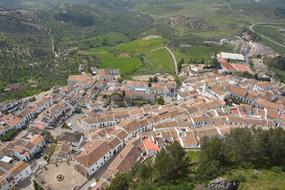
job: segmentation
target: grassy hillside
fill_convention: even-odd
[[[284,24],[267,24],[257,25],[252,28],[258,33],[267,37],[272,40],[281,44],[285,46],[285,34],[284,30],[285,26],[285,22]],[[274,43],[267,39],[261,37],[261,41],[265,44],[271,47],[276,51],[280,53],[285,53],[285,48],[280,46],[280,45]]]
[[[80,52],[81,54],[96,57],[99,61],[99,67],[106,68],[119,68],[124,76],[138,74],[144,74],[167,73],[174,74],[174,70],[175,72],[173,61],[168,51],[164,47],[168,41],[164,38],[152,38],[148,39],[144,38],[129,42],[120,44],[116,46],[91,49],[84,51]]]
[[[228,3],[224,0],[194,0],[190,1],[186,0],[176,0],[154,1],[140,1],[138,0],[132,3],[132,9],[136,11],[146,13],[154,16],[155,17],[161,17],[170,18],[177,15],[183,15],[205,19],[207,21],[212,25],[217,26],[217,31],[210,33],[204,34],[208,37],[222,37],[233,36],[239,34],[240,30],[246,26],[253,22],[268,22],[284,20],[284,9],[282,7],[283,3],[280,1],[275,1],[274,3],[267,1],[262,1],[258,3],[254,1],[241,1],[235,0]],[[280,5],[277,7],[273,6],[275,5]]]
[[[0,99],[20,97],[33,94],[42,90],[46,90],[57,84],[61,85],[66,84],[67,75],[76,73],[79,64],[84,63],[91,65],[97,64],[91,57],[83,57],[75,52],[79,50],[89,49],[106,45],[114,45],[130,41],[137,38],[143,33],[151,30],[154,31],[157,29],[155,22],[150,16],[134,13],[127,10],[118,9],[110,10],[105,8],[95,7],[97,8],[78,5],[60,7],[55,4],[54,7],[32,11],[21,12],[0,9],[0,11],[8,11],[8,14],[0,17]],[[4,93],[4,89],[14,83],[20,83],[22,87],[21,91],[14,93]],[[31,87],[30,81],[37,83],[37,87]],[[54,39],[54,49],[57,55],[53,52],[52,45],[52,39]],[[138,66],[139,62],[138,60],[134,67]],[[14,1],[15,5],[21,1]]]

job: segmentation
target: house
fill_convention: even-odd
[[[249,102],[247,98],[246,97],[248,93],[247,89],[239,87],[240,86],[231,85],[228,90],[229,90],[229,93],[230,97],[234,98],[242,102]]]
[[[118,123],[118,122],[115,118],[113,114],[114,113],[105,113],[107,114],[102,114],[87,116],[83,116],[80,121],[83,126],[90,129],[92,128],[96,128],[103,127],[112,126]]]
[[[227,60],[227,62],[245,62],[245,57],[241,54],[229,53],[225,52],[221,52],[221,53],[217,55],[219,61],[223,60]]]
[[[62,124],[66,118],[70,117],[75,111],[75,108],[70,104],[66,101],[62,101],[57,104],[55,104],[43,112],[38,118],[41,117],[43,122],[45,123],[47,127],[55,127]]]
[[[58,141],[55,151],[54,156],[53,156],[55,160],[55,162],[60,162],[68,160],[71,158],[72,145],[69,142],[65,141]]]
[[[177,95],[177,100],[180,101],[186,101],[198,96],[199,94],[200,93],[196,90],[186,91],[186,90],[184,91],[180,91]]]
[[[0,189],[3,190],[7,190],[11,189],[16,185],[23,181],[25,179],[29,177],[32,173],[32,172],[31,168],[29,164],[23,161],[17,161],[10,157],[6,156],[1,156],[0,159]]]
[[[48,96],[45,96],[37,100],[33,104],[35,114],[38,114],[42,112],[53,104],[53,100],[52,98]]]
[[[283,106],[282,104],[278,104],[262,98],[258,98],[253,105],[254,106],[260,108],[266,108],[268,110],[274,110],[283,111]]]
[[[115,81],[117,81],[121,76],[120,71],[117,69],[98,69],[96,73],[97,73],[98,79],[105,85],[107,85],[114,82]]]
[[[78,133],[64,132],[64,133],[60,135],[57,139],[59,141],[65,141],[72,145],[73,147],[80,148],[82,145],[84,141],[84,137],[83,133]]]
[[[75,167],[81,174],[87,177],[91,176],[97,171],[109,160],[123,147],[122,141],[121,141],[116,137],[112,137],[105,140],[101,139],[97,140],[94,142],[90,142],[86,144],[83,148],[83,150],[75,159],[77,163]]]
[[[94,81],[92,77],[88,75],[70,75],[68,78],[68,89],[71,90],[72,90],[76,88],[81,88],[83,89],[91,87],[93,85]]]
[[[14,156],[21,160],[29,161],[29,160],[43,149],[46,144],[44,137],[39,134],[34,134],[36,135],[31,134],[27,134],[19,139],[17,139],[9,143],[11,144],[6,147],[9,148],[14,152]]]
[[[254,85],[253,90],[256,91],[273,90],[272,89],[272,84],[269,82],[263,81],[259,81],[261,82],[258,82]]]
[[[127,143],[127,144],[122,150],[111,163],[106,170],[100,181],[106,181],[111,182],[113,177],[114,177],[119,173],[124,173],[129,171],[136,163],[140,161],[140,158],[142,158],[143,151],[141,147],[140,148],[141,144],[138,139],[135,139],[131,141]],[[94,189],[98,188],[102,186],[102,182],[98,182]]]
[[[161,96],[165,97],[169,96],[171,97],[175,95],[176,89],[176,82],[168,81],[166,82],[157,82],[152,83],[150,89],[151,87],[151,92],[157,96]]]
[[[90,68],[92,75],[96,75],[98,71],[97,67],[92,67]]]
[[[191,129],[190,131],[186,131],[180,138],[179,136],[179,141],[181,145],[184,149],[193,149],[198,148],[200,147],[197,141],[193,131]]]
[[[11,114],[4,115],[3,114],[1,118],[0,116],[0,135],[1,137],[7,133],[9,131],[13,129],[18,129],[16,130],[23,129],[21,128],[25,125],[25,121],[21,120],[23,119],[21,118],[10,113]]]
[[[147,155],[151,157],[151,156],[155,156],[160,150],[160,149],[157,144],[156,144],[149,139],[150,138],[147,138],[143,139],[143,144],[145,148]]]

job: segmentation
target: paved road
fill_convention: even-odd
[[[262,34],[255,31],[254,28],[255,26],[260,25],[264,25],[269,24],[267,25],[274,24],[279,24],[277,23],[255,23],[248,27],[249,28],[251,32],[255,33],[265,39],[266,39],[271,42],[281,47],[285,48],[285,45],[281,44],[282,43],[277,42],[274,40],[273,40],[270,38]]]

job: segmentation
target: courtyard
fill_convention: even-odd
[[[38,174],[43,181],[44,181],[46,186],[47,186],[53,190],[70,190],[77,189],[82,185],[87,182],[87,178],[86,178],[76,171],[74,167],[74,162],[70,162],[68,165],[65,161],[64,163],[52,164],[46,166],[47,170],[44,169]],[[61,176],[62,174],[63,178],[61,181],[57,179],[57,176]]]

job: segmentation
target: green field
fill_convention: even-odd
[[[252,169],[238,169],[230,171],[230,174],[226,175],[226,176],[231,178],[234,179],[239,179],[243,178],[243,179],[240,185],[239,190],[281,190],[285,189],[285,172],[279,171],[274,171],[272,168],[271,170],[267,169],[260,169],[256,170]]]
[[[157,38],[153,39],[140,39],[118,45],[113,47],[106,47],[91,49],[85,51],[79,52],[85,55],[94,56],[100,60],[99,67],[104,68],[117,68],[121,71],[124,76],[131,76],[137,74],[144,74],[167,73],[174,74],[175,69],[172,58],[168,51],[163,47],[167,44],[167,40],[163,38]]]
[[[211,60],[211,56],[215,55],[215,54],[223,51],[230,52],[232,51],[232,48],[228,46],[212,46],[210,47],[204,46],[200,47],[191,47],[179,48],[173,49],[174,52],[177,60],[180,61],[178,60],[184,59],[187,64],[190,61],[188,60],[196,61],[200,62],[198,61],[204,60],[206,63],[210,61]]]

